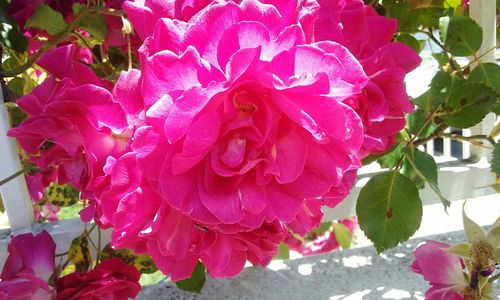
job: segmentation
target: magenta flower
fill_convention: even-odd
[[[104,174],[102,169],[109,155],[116,155],[123,152],[126,148],[128,139],[126,131],[128,127],[126,114],[122,106],[114,101],[112,94],[99,84],[107,85],[108,83],[101,80],[87,67],[80,63],[72,60],[75,50],[75,46],[65,46],[56,49],[41,58],[39,63],[62,80],[58,80],[53,77],[49,77],[29,94],[22,97],[17,102],[20,108],[28,114],[28,118],[15,128],[9,131],[9,136],[16,137],[20,145],[30,157],[31,161],[51,178],[61,184],[70,183],[82,192],[82,197],[92,200],[100,193],[95,190],[95,180]],[[30,185],[32,194],[36,199],[40,194],[40,187],[46,187],[50,183],[44,178],[29,181],[37,186]],[[86,219],[90,219],[94,214],[89,210],[89,215]],[[65,64],[57,65],[53,62],[57,60]]]
[[[257,265],[267,265],[275,254],[279,242],[284,238],[282,226],[277,222],[263,224],[259,229],[239,233],[238,228],[226,228],[226,232],[221,232],[218,228],[196,222],[168,206],[150,186],[146,180],[142,180],[142,174],[137,165],[135,154],[129,153],[117,159],[109,159],[104,169],[109,175],[108,188],[102,193],[98,208],[102,210],[99,221],[100,223],[113,228],[112,237],[112,242],[115,247],[123,247],[135,249],[137,253],[148,252],[152,257],[158,266],[165,274],[169,274],[173,280],[181,280],[190,276],[196,264],[200,260],[204,263],[212,277],[223,277],[232,276],[240,272],[247,260]]]
[[[187,21],[202,9],[212,2],[211,0],[135,0],[133,1],[125,1],[123,7],[127,14],[128,19],[134,24],[134,29],[142,40],[153,34],[157,21],[163,18],[175,19],[181,21]]]
[[[35,236],[30,233],[17,235],[13,237],[8,246],[9,255],[6,261],[0,276],[0,298],[2,299],[31,300],[29,299],[44,300],[52,299],[52,293],[50,288],[48,282],[55,268],[55,244],[48,232],[44,231]]]
[[[394,144],[396,135],[405,125],[405,114],[413,111],[413,107],[406,93],[404,82],[405,75],[417,67],[422,60],[417,53],[404,44],[391,42],[398,26],[396,20],[380,16],[376,12],[371,6],[363,4],[362,0],[318,0],[321,8],[314,32],[316,40],[333,40],[347,47],[355,57],[359,60],[368,76],[369,81],[363,92],[349,98],[344,102],[354,108],[363,120],[365,134],[361,156],[364,157],[372,153],[382,153],[389,149]]]
[[[249,228],[257,228],[265,220],[291,222],[305,199],[320,197],[341,184],[345,173],[361,166],[357,154],[362,141],[361,123],[354,111],[340,101],[360,91],[367,80],[360,66],[344,47],[331,41],[307,45],[300,25],[282,25],[282,18],[275,7],[254,1],[243,1],[240,6],[230,2],[210,5],[191,20],[188,27],[175,39],[159,38],[173,34],[168,19],[160,20],[153,36],[146,39],[142,51],[142,95],[146,108],[146,126],[139,128],[135,135],[133,147],[145,176],[155,183],[168,204],[204,224],[237,224]],[[225,29],[216,21],[226,17]],[[162,167],[151,172],[147,169],[153,164]]]
[[[139,283],[140,275],[139,271],[133,266],[126,263],[120,259],[114,258],[110,258],[97,265],[93,270],[84,273],[78,272],[72,273],[63,277],[59,278],[56,282],[57,295],[56,300],[83,300],[104,299],[125,300],[136,297],[141,288]]]
[[[467,280],[463,271],[464,265],[461,258],[443,250],[450,247],[448,244],[432,241],[428,241],[419,247],[414,252],[415,260],[411,266],[412,271],[422,275],[432,286],[425,294],[427,300],[440,300],[444,299],[457,300],[464,300],[462,292],[470,285]]]

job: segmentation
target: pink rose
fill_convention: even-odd
[[[429,281],[432,287],[425,293],[426,299],[431,300],[445,299],[456,300],[464,300],[462,292],[470,285],[467,280],[463,271],[464,265],[460,257],[443,250],[451,246],[450,245],[434,241],[429,241],[418,247],[414,252],[415,260],[411,266],[411,270],[423,276],[425,280]]]
[[[236,4],[232,2],[214,2],[202,9],[187,22],[165,18],[157,20],[155,32],[149,33],[141,50],[141,71],[135,70],[123,74],[114,90],[115,98],[137,116],[127,119],[138,127],[132,138],[133,153],[109,158],[104,168],[107,185],[97,202],[101,223],[114,228],[112,238],[115,247],[128,247],[151,254],[159,268],[175,281],[189,277],[196,263],[201,260],[212,277],[227,277],[239,273],[247,260],[254,264],[267,265],[287,232],[282,223],[304,228],[316,227],[321,217],[320,204],[336,205],[345,197],[360,165],[358,154],[362,144],[362,124],[355,112],[342,102],[363,89],[367,79],[359,63],[342,45],[328,41],[311,44],[314,23],[319,7],[315,1],[269,4],[249,0]],[[134,5],[145,17],[154,4],[136,1],[125,5]],[[313,215],[307,212],[306,207],[315,207]],[[132,17],[133,26],[141,26]]]
[[[363,4],[362,0],[318,0],[321,7],[320,15],[315,25],[315,40],[334,40],[347,47],[361,63],[368,77],[369,81],[362,93],[351,97],[344,102],[350,106],[361,116],[364,125],[365,135],[363,144],[362,157],[375,153],[382,153],[389,149],[394,143],[396,134],[405,126],[405,114],[413,111],[413,107],[406,93],[404,82],[405,75],[414,69],[420,64],[421,60],[417,53],[406,45],[392,42],[397,26],[397,20],[379,16],[371,6]]]
[[[167,203],[198,221],[207,224],[237,224],[249,228],[256,228],[265,220],[292,221],[306,198],[320,197],[341,184],[345,173],[359,167],[358,151],[362,140],[361,125],[356,114],[340,101],[361,91],[366,79],[358,63],[341,45],[326,41],[315,44],[305,44],[303,31],[299,25],[283,25],[277,9],[269,5],[263,5],[256,1],[243,1],[240,6],[231,2],[211,5],[197,15],[185,30],[179,32],[178,39],[159,39],[171,33],[168,19],[160,20],[154,35],[146,40],[142,50],[142,94],[146,107],[146,124],[136,132],[133,146],[146,177],[156,183]],[[216,20],[227,17],[224,29]],[[151,163],[164,166],[150,172]],[[164,80],[167,73],[171,80]]]
[[[126,300],[137,296],[141,288],[139,283],[140,273],[135,267],[127,264],[120,259],[112,258],[102,262],[91,271],[85,273],[75,272],[60,278],[56,281],[57,299],[66,300],[81,300],[104,299]]]
[[[60,46],[52,50],[47,52],[36,61],[36,64],[42,67],[51,75],[59,79],[69,79],[77,85],[86,84],[91,84],[111,90],[113,86],[111,82],[99,78],[87,64],[92,62],[91,52],[86,48],[78,48],[76,45],[70,44],[68,45]]]
[[[55,268],[55,244],[48,232],[44,231],[35,236],[30,233],[17,235],[12,238],[8,246],[9,255],[6,261],[0,276],[0,299],[25,300],[45,300],[52,299],[52,293],[48,283]],[[32,255],[35,251],[36,255]]]
[[[223,277],[232,276],[240,272],[247,260],[256,265],[267,265],[275,254],[279,242],[284,238],[283,227],[277,222],[265,223],[256,230],[241,232],[234,228],[225,228],[232,231],[221,232],[217,227],[198,223],[165,204],[148,182],[142,179],[142,174],[138,167],[134,153],[129,153],[117,159],[110,158],[104,169],[109,178],[108,185],[99,199],[100,223],[112,227],[112,245],[119,248],[132,248],[138,253],[148,252],[161,270],[171,276],[172,280],[181,280],[190,276],[196,264],[200,260],[204,263],[212,277]]]
[[[144,39],[152,34],[155,28],[157,21],[163,18],[167,18],[176,19],[182,21],[187,21],[194,15],[213,1],[209,0],[135,0],[133,1],[125,1],[123,6],[128,18],[134,25],[134,29],[142,40]]]
[[[94,182],[100,176],[104,175],[102,170],[108,156],[120,154],[126,149],[128,141],[127,131],[128,127],[126,113],[121,105],[114,101],[112,94],[105,88],[98,85],[102,83],[88,67],[72,60],[75,46],[65,46],[56,49],[38,62],[62,80],[49,77],[31,93],[20,98],[17,103],[22,110],[28,114],[28,118],[15,128],[9,130],[9,136],[16,137],[20,145],[27,153],[33,163],[43,171],[55,170],[55,176],[51,178],[62,184],[69,182],[82,192],[82,197],[92,199],[100,193],[95,190]],[[56,54],[65,64],[57,65],[53,63]],[[42,186],[48,186],[48,182],[43,182]]]

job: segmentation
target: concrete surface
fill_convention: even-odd
[[[298,299],[364,300],[369,299],[424,299],[423,295],[429,286],[422,277],[410,271],[409,267],[413,259],[412,252],[417,246],[428,238],[452,244],[465,240],[463,232],[454,232],[423,238],[413,239],[379,256],[376,253],[373,247],[366,247],[350,249],[316,256],[284,261],[274,262],[271,266],[274,270],[258,267],[248,267],[238,276],[232,279],[222,280],[208,279],[200,296],[180,291],[171,281],[144,289],[137,299],[145,300],[176,299],[274,299],[285,299],[289,300]],[[496,299],[500,299],[500,294],[497,289]]]

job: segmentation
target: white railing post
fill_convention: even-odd
[[[13,233],[18,233],[31,231],[34,218],[33,210],[24,175],[21,175],[0,186],[0,192],[10,225]],[[10,126],[9,117],[7,108],[4,102],[2,88],[0,84],[0,179],[6,178],[21,170],[22,167],[16,145],[15,140],[6,136]]]
[[[486,63],[496,63],[495,57],[496,33],[496,0],[471,0],[469,9],[470,11],[470,17],[476,21],[481,27],[483,31],[483,42],[480,48],[476,54],[476,57],[480,57],[477,62]],[[493,128],[495,124],[496,118],[495,114],[489,114],[481,123],[476,125],[470,129],[472,135],[489,133]],[[483,157],[490,157],[490,151],[481,147],[472,145],[471,152],[471,160],[477,160]],[[477,64],[473,64],[474,67]]]

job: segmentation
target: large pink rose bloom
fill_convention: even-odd
[[[154,35],[146,39],[142,50],[142,88],[138,91],[144,100],[146,108],[146,125],[136,131],[132,147],[138,154],[139,163],[145,175],[168,204],[202,224],[220,225],[221,230],[231,231],[235,228],[257,228],[265,221],[292,221],[306,198],[319,198],[343,183],[345,173],[360,167],[358,154],[362,141],[362,126],[357,114],[341,101],[360,92],[367,80],[359,64],[344,46],[328,41],[306,45],[301,24],[283,24],[283,18],[275,7],[250,0],[237,5],[233,2],[212,4],[202,11],[184,27],[173,32],[171,19],[163,19],[158,22]]]
[[[425,294],[427,300],[440,300],[444,299],[455,300],[464,300],[463,292],[469,285],[467,280],[463,271],[464,265],[460,257],[443,250],[451,246],[450,245],[434,241],[429,241],[418,247],[414,252],[415,260],[411,266],[412,271],[422,275],[432,286]]]
[[[6,261],[0,276],[0,299],[13,300],[47,300],[52,299],[52,293],[50,288],[48,282],[55,268],[55,251],[56,245],[47,231],[43,231],[35,236],[30,233],[18,235],[13,237],[8,246],[9,255]]]
[[[157,265],[164,273],[170,275],[173,280],[181,280],[190,276],[196,264],[200,260],[204,263],[211,277],[223,277],[232,276],[240,272],[247,260],[256,265],[267,265],[275,254],[278,244],[284,238],[283,227],[277,222],[265,223],[259,229],[244,232],[224,233],[209,225],[204,225],[191,219],[168,206],[143,178],[142,174],[138,167],[134,153],[129,153],[117,159],[110,157],[104,169],[110,178],[108,187],[102,194],[100,200],[100,223],[112,226],[112,243],[114,247],[134,249],[138,253],[146,252],[150,254]]]
[[[322,10],[315,25],[315,40],[334,40],[347,47],[361,63],[368,77],[369,81],[362,93],[347,99],[345,103],[353,107],[363,120],[365,134],[362,152],[363,157],[372,153],[381,153],[386,151],[394,144],[396,135],[405,125],[405,114],[412,112],[413,107],[406,93],[404,82],[405,75],[414,69],[420,64],[421,60],[417,53],[404,44],[391,42],[398,26],[396,20],[380,16],[376,12],[371,6],[363,4],[362,0],[318,0]]]

